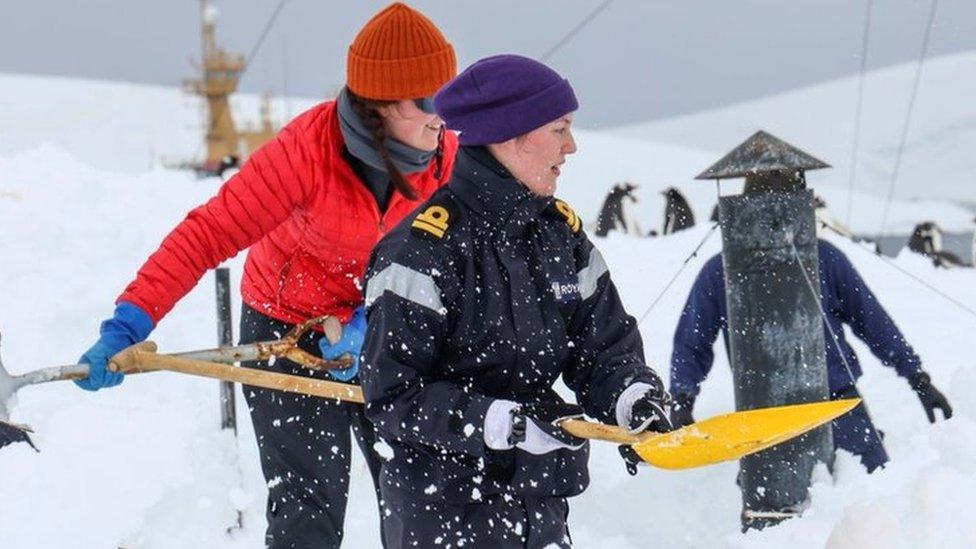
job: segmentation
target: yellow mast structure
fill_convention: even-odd
[[[228,97],[236,91],[241,74],[247,68],[243,55],[228,52],[218,46],[216,39],[216,27],[217,9],[205,0],[200,0],[202,40],[202,77],[184,80],[186,90],[205,98],[207,107],[206,156],[202,167],[204,171],[214,171],[229,159],[233,159],[235,164],[274,137],[278,130],[270,118],[269,96],[264,95],[262,99],[260,124],[255,127],[250,126],[241,132],[237,129]]]

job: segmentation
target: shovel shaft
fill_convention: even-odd
[[[239,367],[170,355],[160,355],[155,352],[155,343],[145,342],[124,350],[113,358],[109,368],[128,374],[163,370],[235,382],[251,386],[359,403],[364,402],[361,389],[357,386],[312,378]]]
[[[181,358],[228,364],[239,362],[267,360],[273,357],[285,358],[312,370],[326,370],[348,367],[352,362],[352,358],[346,357],[335,360],[326,360],[306,352],[289,339],[283,339],[274,341],[252,343],[252,344],[180,353],[169,355]]]
[[[23,386],[62,380],[74,380],[87,378],[89,374],[89,364],[76,364],[74,365],[69,365],[48,367],[12,377],[15,383],[18,388]]]
[[[177,353],[173,353],[172,356],[194,360],[201,360],[225,364],[232,364],[236,362],[254,361],[267,359],[267,356],[262,357],[262,354],[256,345],[243,345],[239,346],[223,347],[219,348]]]
[[[145,342],[124,350],[113,358],[110,368],[128,374],[163,370],[236,382],[248,385],[364,404],[362,389],[357,386],[305,377],[231,366],[188,357],[189,353],[181,355],[162,355],[155,353],[156,345],[151,342]],[[616,426],[574,419],[562,422],[560,426],[569,433],[581,438],[624,444],[634,444],[646,437],[631,435],[626,429]],[[194,356],[206,356],[205,351]]]
[[[630,434],[627,430],[622,427],[599,423],[576,419],[570,419],[560,423],[559,426],[568,433],[580,438],[610,442],[620,444],[635,444],[641,441],[644,437]]]
[[[247,361],[267,360],[273,357],[289,359],[312,370],[327,370],[335,368],[345,368],[351,363],[351,359],[325,360],[305,352],[286,339],[238,346],[187,352],[169,355],[180,358],[226,364]],[[14,391],[20,387],[56,381],[76,380],[88,378],[90,368],[88,363],[48,367],[9,377],[14,387]],[[134,371],[129,373],[141,373],[141,371]]]

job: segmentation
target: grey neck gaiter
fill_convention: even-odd
[[[375,146],[371,132],[367,129],[353,109],[347,90],[343,88],[337,100],[340,128],[347,148],[352,155],[370,167],[386,173],[386,166]],[[427,169],[436,151],[425,151],[411,147],[392,138],[387,138],[385,144],[391,159],[399,171],[404,174],[416,173]]]

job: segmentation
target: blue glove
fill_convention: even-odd
[[[335,360],[347,354],[352,355],[353,359],[352,365],[343,369],[328,370],[329,375],[338,381],[349,381],[358,375],[359,369],[360,355],[366,330],[366,319],[364,307],[360,306],[354,312],[348,323],[344,325],[340,340],[334,344],[330,344],[327,338],[323,337],[318,342],[323,359]]]
[[[129,302],[120,302],[116,308],[114,316],[101,324],[99,340],[79,359],[79,363],[90,364],[90,373],[88,378],[74,381],[78,386],[86,390],[93,391],[103,388],[116,386],[124,380],[123,373],[108,371],[108,362],[115,354],[132,345],[146,339],[154,326],[151,317],[139,307]]]

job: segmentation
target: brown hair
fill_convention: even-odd
[[[351,105],[355,113],[372,135],[375,147],[384,163],[387,172],[395,189],[410,200],[415,200],[419,197],[416,192],[392,160],[386,145],[387,136],[382,117],[379,112],[379,108],[396,105],[399,101],[388,101],[367,99],[359,96],[348,90]]]

